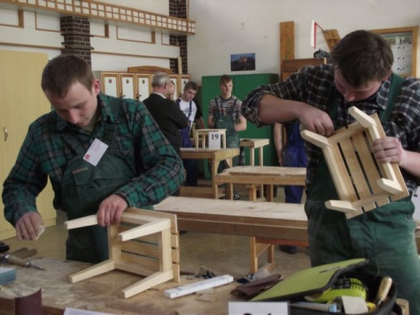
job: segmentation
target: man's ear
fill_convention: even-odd
[[[96,95],[98,95],[100,93],[100,89],[101,85],[99,80],[98,79],[94,79],[93,83],[92,84],[92,92]]]
[[[392,74],[392,71],[390,71],[387,75],[386,74],[382,80],[382,82],[386,81]]]

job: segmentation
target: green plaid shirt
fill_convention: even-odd
[[[100,118],[92,133],[80,128],[65,121],[58,116],[55,111],[45,114],[30,125],[28,133],[21,148],[15,165],[4,183],[3,200],[5,207],[5,218],[14,225],[24,214],[36,210],[35,198],[43,189],[46,185],[49,176],[55,195],[53,204],[56,209],[60,209],[61,203],[61,185],[64,171],[69,161],[77,155],[64,140],[64,135],[71,134],[80,141],[86,151],[95,138],[101,139],[104,131],[105,121],[117,124],[117,136],[114,140],[125,155],[134,157],[136,169],[138,176],[119,189],[115,193],[125,198],[130,207],[138,207],[155,204],[159,202],[178,189],[183,180],[183,169],[182,162],[172,147],[161,132],[146,108],[142,103],[127,99],[120,99],[101,94],[98,97],[101,114]],[[110,107],[113,102],[122,102],[118,117],[114,117]]]

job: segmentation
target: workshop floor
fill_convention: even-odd
[[[248,274],[250,265],[249,256],[249,238],[247,237],[202,233],[195,233],[189,232],[180,236],[181,252],[181,271],[194,273],[198,271],[200,266],[204,266],[213,272],[218,275],[227,274],[237,277],[241,277]],[[61,259],[65,259],[65,241],[67,237],[67,232],[62,223],[66,220],[64,213],[58,211],[57,226],[47,228],[43,235],[36,241],[19,241],[15,238],[4,240],[6,244],[10,246],[12,251],[24,247],[29,249],[36,248],[38,252],[37,256]],[[295,272],[309,267],[309,262],[308,249],[304,248],[298,248],[298,252],[292,255],[283,252],[276,248],[275,253],[277,267],[270,273],[279,273],[285,277]],[[283,189],[279,188],[276,201],[284,201],[284,196]],[[241,195],[241,200],[247,200],[246,191],[238,190]],[[260,265],[264,264],[265,256],[260,259]]]

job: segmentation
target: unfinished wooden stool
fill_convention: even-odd
[[[120,226],[113,225],[108,227],[109,259],[73,274],[68,277],[72,284],[116,269],[144,276],[144,279],[122,290],[122,297],[128,298],[155,286],[173,279],[178,283],[180,279],[179,235],[176,215],[134,208],[129,208],[123,212]],[[67,229],[73,229],[98,224],[96,215],[93,215],[65,222]]]
[[[327,208],[344,212],[347,218],[350,218],[408,196],[409,194],[400,170],[396,163],[378,163],[374,158],[371,152],[372,142],[376,139],[382,138],[386,136],[377,114],[369,116],[353,106],[348,111],[357,121],[346,128],[338,129],[335,134],[328,138],[307,130],[301,132],[303,138],[322,149],[327,164],[340,200],[330,200],[325,203]]]
[[[194,135],[195,147],[196,149],[200,148],[200,142],[201,144],[201,148],[206,148],[206,137],[209,137],[210,133],[215,133],[215,132],[219,133],[222,142],[221,143],[221,148],[226,148],[226,129],[197,129],[194,131]]]

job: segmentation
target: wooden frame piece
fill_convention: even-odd
[[[178,283],[180,279],[179,235],[176,215],[134,208],[128,208],[122,215],[120,226],[113,225],[108,227],[109,259],[73,274],[69,276],[69,281],[73,283],[117,269],[146,277],[142,280],[122,290],[122,297],[128,298],[155,286],[173,279]],[[97,215],[93,215],[65,222],[65,226],[68,230],[97,224]]]
[[[307,130],[301,132],[303,138],[322,149],[327,164],[340,200],[330,200],[325,203],[327,208],[344,212],[348,219],[389,203],[408,196],[409,194],[397,163],[377,163],[371,153],[372,142],[376,139],[386,137],[377,114],[369,116],[353,106],[348,111],[357,121],[346,128],[339,129],[333,136],[327,138]]]
[[[385,38],[389,43],[393,52],[394,56],[394,63],[392,68],[393,72],[401,76],[409,76],[418,77],[416,72],[417,68],[417,42],[418,26],[414,26],[412,27],[404,27],[396,28],[380,29],[370,30],[373,32],[379,34]],[[411,50],[406,48],[411,47]]]

